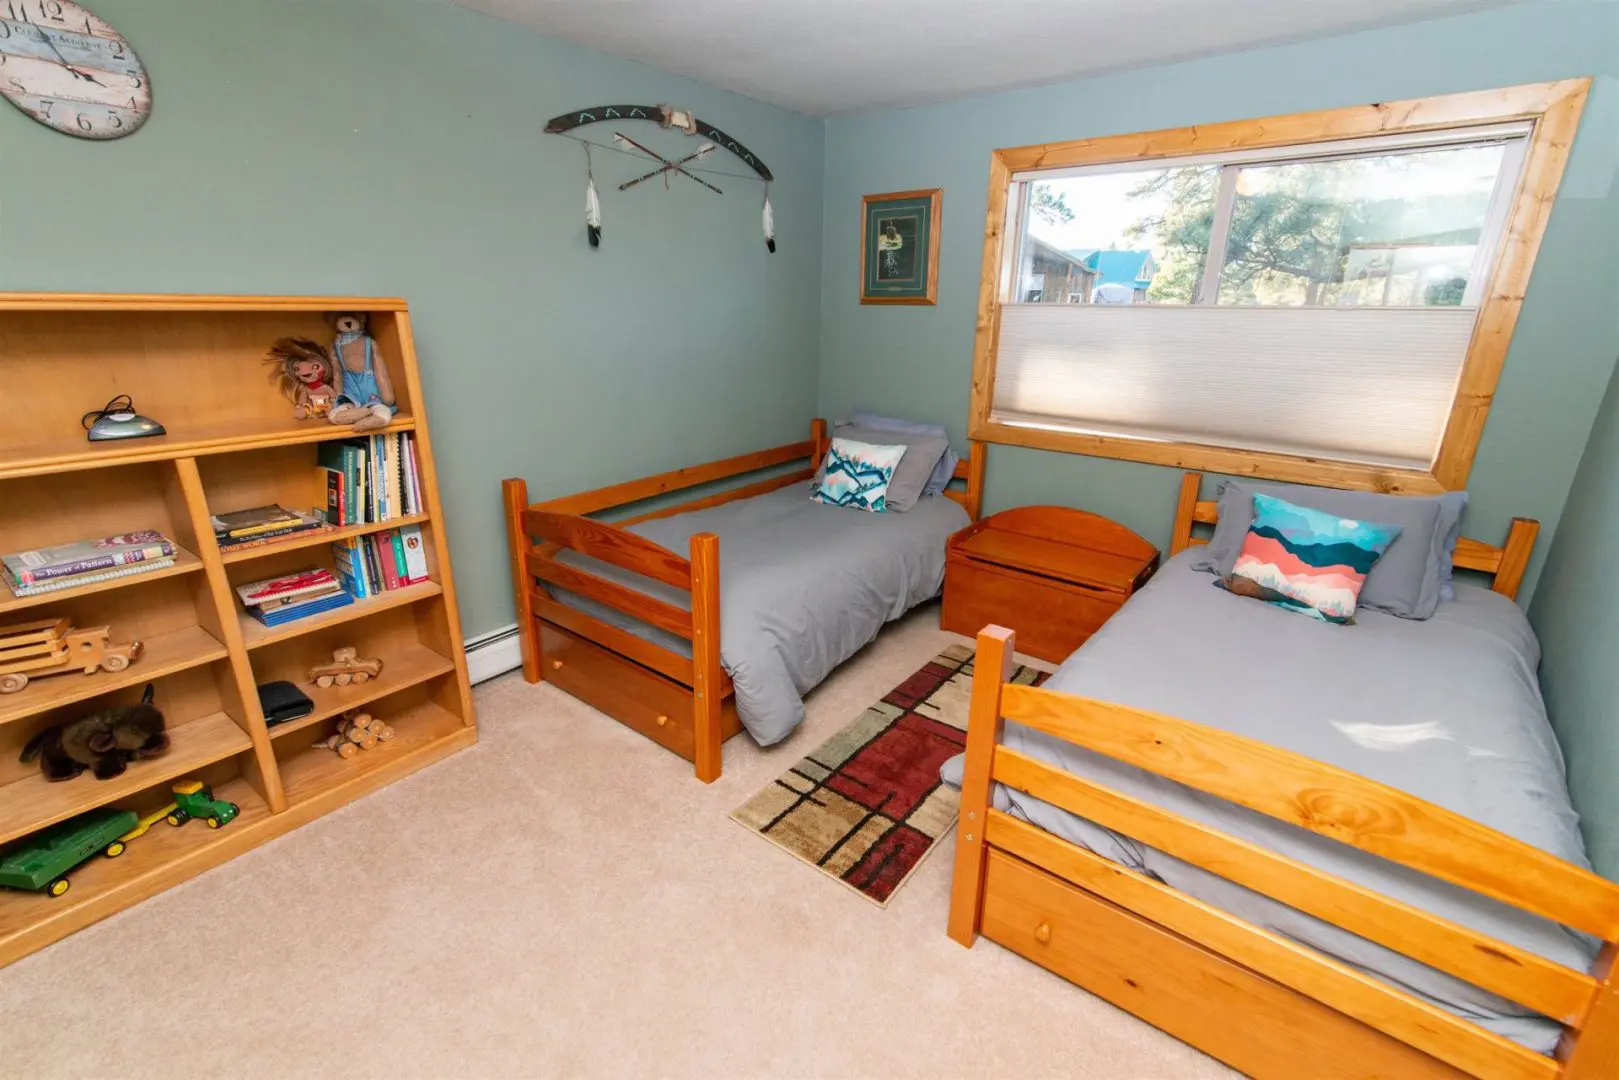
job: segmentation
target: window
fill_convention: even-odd
[[[972,424],[975,438],[1163,463],[1354,486],[1426,491],[1463,484],[1585,92],[1584,80],[995,153],[990,212],[1006,222],[986,235],[985,274],[997,280],[980,313]]]

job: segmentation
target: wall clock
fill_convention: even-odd
[[[0,0],[0,94],[37,121],[70,135],[101,140],[123,137],[140,128],[150,114],[152,97],[149,78],[131,46],[109,24],[72,0]]]

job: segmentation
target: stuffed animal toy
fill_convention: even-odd
[[[272,345],[266,360],[276,366],[271,379],[293,405],[295,419],[326,417],[341,390],[331,357],[323,346],[307,338],[281,338]]]
[[[329,418],[332,423],[350,425],[357,431],[372,430],[386,426],[394,416],[396,399],[389,371],[376,342],[367,334],[367,316],[363,313],[340,313],[328,317],[337,333],[332,350],[338,372],[339,392]]]
[[[24,747],[20,760],[25,763],[38,758],[44,778],[53,782],[73,779],[88,768],[98,780],[111,779],[123,773],[129,761],[155,757],[167,751],[171,743],[164,729],[164,716],[153,705],[153,684],[147,683],[140,704],[109,708],[39,731]]]

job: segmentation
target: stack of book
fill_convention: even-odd
[[[174,543],[156,531],[148,530],[0,556],[0,572],[14,595],[24,597],[62,590],[117,578],[147,573],[174,565],[177,549]]]
[[[214,516],[211,520],[217,542],[221,550],[231,550],[280,542],[302,534],[333,531],[333,526],[326,521],[323,516],[289,511],[276,504],[271,504]]]
[[[423,503],[414,437],[411,432],[375,434],[367,437],[322,444],[319,451],[319,473],[327,494],[326,520],[334,525],[343,526],[379,522],[422,513]]]
[[[267,626],[277,626],[303,618],[352,604],[354,598],[346,592],[331,572],[322,568],[316,568],[237,586],[237,594],[249,612]]]
[[[356,598],[363,598],[428,580],[428,570],[420,526],[411,525],[396,529],[388,529],[364,536],[337,541],[332,545],[338,577],[346,591]]]

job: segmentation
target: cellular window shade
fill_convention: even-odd
[[[1428,468],[1436,456],[1476,317],[1474,308],[1251,308],[1004,304],[1001,310],[992,420],[1014,425],[1311,456],[1409,468]]]

